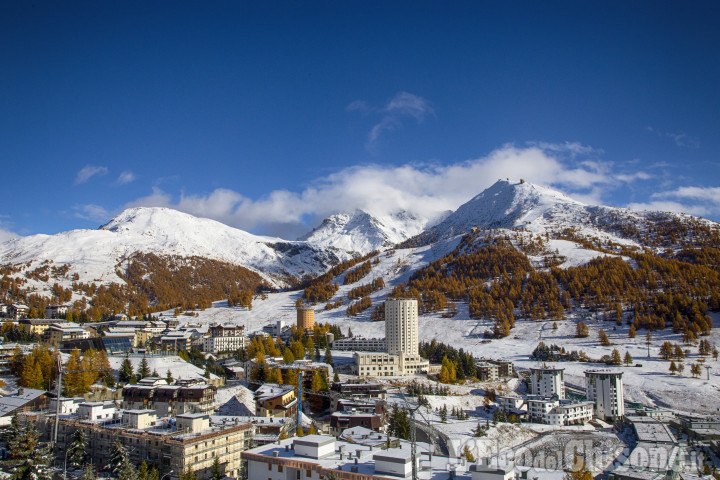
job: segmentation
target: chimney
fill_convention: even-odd
[[[288,445],[287,443],[285,446],[285,451],[289,451],[290,447],[289,443]]]
[[[276,450],[274,450],[273,453],[273,457],[277,457],[279,456],[279,452]]]
[[[23,387],[19,388],[17,394],[19,395],[17,396],[21,396],[24,395],[25,391]]]
[[[350,469],[351,472],[354,473],[358,473],[358,466],[352,465]]]

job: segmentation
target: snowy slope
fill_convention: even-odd
[[[428,224],[428,219],[421,218],[409,212],[403,211],[388,215],[374,215],[362,210],[357,210],[352,213],[339,213],[326,218],[321,224],[311,232],[298,239],[316,246],[335,247],[342,250],[364,254],[372,251],[388,248],[422,232]]]
[[[168,208],[133,208],[124,211],[107,224],[96,230],[75,230],[54,235],[36,235],[18,238],[0,245],[0,264],[26,264],[33,261],[34,267],[46,260],[58,265],[67,264],[71,266],[70,274],[78,273],[81,281],[121,282],[115,273],[115,265],[136,252],[151,253],[186,257],[195,256],[218,260],[244,266],[261,273],[273,283],[280,283],[276,280],[290,275],[298,277],[306,273],[321,273],[338,261],[350,257],[346,252],[326,247],[314,247],[303,242],[288,242],[279,238],[256,236],[213,220],[199,218]]]
[[[499,181],[460,207],[443,221],[414,238],[414,245],[423,245],[469,232],[476,228],[480,230],[501,229],[519,229],[541,235],[562,232],[570,228],[585,237],[591,237],[624,245],[639,246],[638,236],[631,233],[651,231],[658,223],[676,221],[683,223],[696,222],[717,229],[719,224],[704,219],[682,214],[631,210],[623,208],[587,205],[551,188],[524,182]]]

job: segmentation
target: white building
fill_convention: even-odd
[[[594,412],[596,417],[603,420],[608,419],[614,421],[619,419],[624,416],[624,395],[622,379],[622,372],[607,370],[590,370],[585,372],[586,380],[586,386],[587,400],[594,403]]]
[[[419,355],[418,340],[418,305],[416,299],[395,298],[389,299],[385,300],[386,344],[388,354],[401,355],[399,354]]]
[[[429,362],[419,355],[418,336],[418,311],[416,299],[387,299],[385,303],[386,336],[385,343],[387,353],[354,353],[354,374],[361,376],[402,376],[428,372],[430,367]]]
[[[52,319],[64,318],[69,310],[70,306],[63,304],[61,305],[49,305],[45,307],[45,318]]]
[[[355,352],[354,357],[354,365],[353,374],[360,376],[402,376],[419,374],[428,372],[430,366],[429,361],[416,354],[414,355],[402,354],[396,355],[382,352],[368,353]]]
[[[593,415],[593,402],[575,402],[571,400],[560,400],[556,398],[547,398],[532,396],[526,398],[528,415],[531,421],[551,425],[562,426],[583,423],[592,419]]]
[[[386,347],[386,343],[384,338],[372,338],[354,337],[352,338],[334,339],[331,343],[331,347],[333,350],[354,351],[370,352],[381,351],[385,351]]]
[[[565,399],[564,369],[560,368],[543,366],[543,367],[530,367],[530,374],[532,394],[548,398],[556,395],[558,399]]]

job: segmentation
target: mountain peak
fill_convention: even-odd
[[[367,253],[371,251],[390,247],[420,233],[427,226],[427,220],[406,211],[401,211],[390,214],[382,215],[373,214],[361,209],[357,209],[352,212],[333,214],[323,220],[320,225],[307,234],[297,239],[313,245],[333,247],[352,252]]]
[[[577,209],[586,208],[585,204],[575,200],[564,194],[551,188],[522,181],[512,182],[508,180],[499,180],[461,206],[454,212],[437,225],[424,234],[428,240],[439,238],[447,238],[470,231],[474,228],[485,229],[520,227],[534,222],[554,210]]]

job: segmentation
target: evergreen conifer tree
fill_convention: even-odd
[[[223,476],[222,469],[219,459],[220,458],[216,456],[213,462],[212,468],[211,470],[212,480],[219,480],[224,477]]]
[[[139,381],[143,378],[149,377],[151,373],[149,367],[146,357],[143,357],[138,367],[137,375],[136,376]]]
[[[324,363],[334,366],[334,363],[332,355],[329,347],[325,349],[324,358]]]
[[[67,457],[69,464],[75,469],[79,469],[83,466],[86,454],[86,437],[83,429],[79,428],[73,433],[72,442],[68,448]]]
[[[122,363],[119,372],[119,381],[126,384],[130,382],[131,378],[133,375],[133,369],[132,364],[129,358],[125,358]]]

